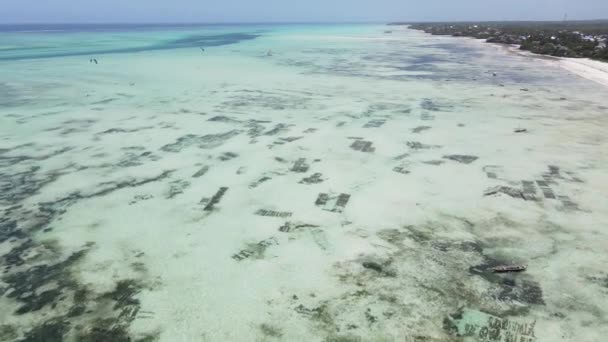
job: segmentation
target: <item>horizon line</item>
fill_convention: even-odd
[[[29,22],[6,22],[0,23],[0,26],[19,25],[257,25],[280,24],[387,24],[410,23],[481,23],[504,22],[546,22],[550,23],[563,22],[563,20],[523,20],[512,19],[508,20],[391,20],[364,20],[342,21],[220,21],[216,22],[212,21],[206,22],[161,22],[146,21],[138,22],[137,21],[131,22],[105,22],[101,21],[81,22],[39,22],[35,21]],[[584,22],[608,21],[608,18],[599,18],[595,19],[572,19],[564,22]]]

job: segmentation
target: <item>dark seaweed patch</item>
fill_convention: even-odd
[[[279,144],[288,143],[302,139],[304,137],[299,136],[296,136],[292,137],[281,137],[278,142],[275,142],[275,144]]]
[[[378,128],[384,125],[386,121],[385,119],[375,119],[366,123],[363,127],[364,128]]]
[[[394,160],[399,161],[400,161],[410,156],[410,154],[408,153],[404,153],[402,154],[397,156],[393,158]]]
[[[4,153],[0,154],[0,167],[4,167],[11,166],[18,164],[25,161],[41,161],[46,160],[69,151],[73,149],[70,147],[64,147],[66,148],[59,149],[44,155],[36,156],[21,155],[5,156],[6,152],[11,151],[7,149]],[[19,147],[13,148],[18,149]]]
[[[118,282],[112,291],[99,295],[96,299],[98,305],[113,304],[113,317],[103,317],[91,318],[83,315],[87,315],[85,304],[89,294],[86,289],[80,288],[74,292],[74,304],[65,316],[60,315],[48,320],[26,332],[25,337],[19,341],[29,342],[74,340],[79,341],[134,341],[128,334],[128,327],[135,317],[139,309],[139,300],[135,298],[143,287],[135,280],[123,280]],[[83,325],[74,325],[74,329],[70,329],[70,323],[68,319],[78,316],[86,317]],[[155,337],[150,335],[136,340],[137,341],[154,341]]]
[[[351,195],[343,193],[337,196],[331,196],[325,193],[320,193],[315,201],[315,205],[318,206],[323,207],[323,210],[340,213],[344,210],[346,206],[350,199]]]
[[[481,311],[477,311],[476,315],[482,315],[487,317],[487,321],[469,322],[471,321],[462,322],[465,314],[464,308],[460,308],[458,312],[451,316],[446,317],[444,321],[443,327],[450,335],[459,337],[459,341],[464,337],[468,337],[477,341],[500,342],[531,342],[536,341],[535,332],[535,327],[536,321],[524,323],[518,320],[509,319],[504,316],[509,316],[509,313],[502,314],[498,317]]]
[[[171,199],[183,193],[191,184],[190,182],[183,180],[175,180],[170,183],[170,187],[168,192],[166,196],[167,199]]]
[[[252,257],[258,259],[262,258],[267,248],[274,245],[278,245],[278,241],[273,237],[269,238],[253,244],[248,244],[247,248],[240,251],[232,256],[233,259],[237,261],[241,261],[245,259],[252,258]]]
[[[378,322],[378,317],[374,316],[371,312],[371,309],[369,308],[367,308],[364,314],[365,314],[366,320],[368,321],[369,325],[371,325]]]
[[[483,253],[484,246],[482,243],[475,241],[433,241],[431,244],[432,247],[443,252],[447,252],[449,251],[456,250],[468,252],[473,252],[481,254]]]
[[[540,285],[534,281],[523,278],[519,275],[513,274],[499,274],[492,272],[492,268],[500,265],[511,264],[510,262],[494,259],[488,256],[484,255],[485,259],[483,263],[469,268],[469,272],[474,275],[480,276],[489,282],[493,283],[500,287],[500,292],[496,298],[504,301],[516,301],[525,304],[544,305],[543,294]],[[526,308],[521,309],[526,311]]]
[[[360,140],[355,140],[351,145],[350,147],[354,150],[364,152],[374,152],[376,148],[372,147],[372,142],[368,141]]]
[[[211,149],[222,145],[223,143],[241,133],[237,130],[233,130],[224,133],[216,134],[210,134],[202,136],[198,135],[190,134],[183,136],[179,138],[173,143],[165,145],[161,148],[162,151],[175,153],[179,152],[183,149],[194,145],[202,149]]]
[[[134,280],[129,279],[127,280],[122,280],[117,283],[112,291],[105,293],[100,296],[101,299],[108,299],[114,301],[114,310],[123,310],[130,306],[134,306],[139,305],[140,301],[134,297],[144,288],[141,284]]]
[[[465,307],[461,307],[455,312],[451,314],[450,314],[445,318],[444,318],[442,326],[445,331],[454,336],[458,334],[458,328],[456,323],[463,318],[464,308]]]
[[[402,174],[408,174],[411,172],[405,168],[407,167],[402,166],[398,166],[393,168],[393,171]]]
[[[224,152],[226,153],[222,153],[218,158],[222,161],[227,161],[235,158],[238,157],[238,154],[233,152]]]
[[[17,340],[18,333],[16,328],[14,326],[6,324],[4,325],[0,325],[0,341],[12,341]]]
[[[431,126],[419,126],[412,129],[413,134],[414,133],[420,133],[426,130],[428,130],[432,128]]]
[[[268,324],[264,323],[260,325],[260,330],[264,336],[275,338],[280,338],[284,335],[281,329],[275,326]]]
[[[286,223],[281,226],[280,225],[279,231],[281,232],[285,232],[285,233],[297,231],[301,229],[310,228],[318,228],[319,226],[317,225],[302,223],[286,222]]]
[[[417,150],[424,149],[438,148],[440,146],[432,145],[428,145],[418,142],[413,141],[409,141],[405,144],[411,149]]]
[[[561,202],[564,209],[569,210],[579,210],[579,208],[578,204],[574,202],[567,196],[558,196],[558,198]]]
[[[51,265],[39,265],[31,267],[24,271],[7,275],[3,277],[3,281],[8,284],[11,291],[6,297],[13,298],[22,304],[17,310],[15,314],[22,314],[33,311],[37,311],[46,306],[56,304],[64,289],[75,287],[68,275],[68,269],[85,255],[86,251],[84,250],[72,254],[64,261]],[[54,284],[53,289],[45,290],[40,290],[49,286]]]
[[[407,146],[412,149],[422,149],[427,148],[426,145],[423,144],[419,142],[411,142],[411,141],[406,143]]]
[[[447,111],[454,107],[453,106],[445,103],[443,103],[440,101],[430,99],[426,98],[428,99],[423,99],[420,105],[422,109],[430,111]]]
[[[75,192],[65,197],[54,202],[42,203],[42,208],[53,213],[54,213],[56,207],[60,207],[74,203],[78,200],[104,196],[124,188],[137,187],[154,182],[162,180],[170,176],[175,171],[171,170],[166,170],[157,176],[141,179],[130,179],[118,182],[105,182],[98,184],[99,190],[86,194],[79,192]]]
[[[439,160],[431,160],[427,161],[423,161],[424,165],[425,164],[436,166],[440,165],[444,163],[445,163],[445,161]]]
[[[302,304],[301,304],[294,308],[294,310],[298,313],[306,316],[310,316],[313,314],[313,310],[310,309],[306,307]]]
[[[272,179],[273,178],[266,176],[264,176],[259,179],[253,182],[248,187],[252,189],[258,187],[259,185]]]
[[[486,256],[481,264],[476,265],[469,268],[469,273],[479,276],[490,282],[498,283],[502,283],[502,276],[492,271],[492,268],[498,266],[507,264],[511,264],[511,262],[507,262],[502,260],[494,259]]]
[[[221,103],[220,108],[229,108],[233,111],[238,110],[245,109],[249,110],[256,107],[268,110],[282,111],[288,109],[304,109],[310,101],[309,93],[305,93],[307,96],[294,95],[293,92],[271,92],[262,90],[245,89],[237,91],[227,100]]]
[[[304,158],[299,158],[294,164],[292,168],[291,167],[291,171],[301,173],[307,172],[309,168],[309,165],[306,163],[306,159]]]
[[[262,133],[262,135],[271,136],[288,130],[288,125],[279,123],[281,124],[279,124],[275,125],[275,127],[266,132]]]
[[[117,128],[112,128],[98,133],[98,135],[110,134],[123,133],[132,133],[148,129],[150,129],[155,128],[152,126],[143,126],[145,127],[131,128],[133,129]]]
[[[215,209],[214,206],[218,204],[227,191],[229,187],[220,187],[220,189],[216,192],[208,203],[204,208],[203,210],[207,211],[211,211]]]
[[[302,184],[316,184],[321,183],[325,180],[322,179],[322,174],[320,173],[315,173],[311,175],[311,176],[303,178],[299,183]]]
[[[428,112],[422,112],[420,115],[420,119],[424,121],[430,121],[435,120],[435,115],[433,115]]]
[[[478,158],[479,157],[468,155],[444,155],[443,158],[456,161],[460,163],[469,164],[477,160]]]
[[[132,205],[138,203],[138,202],[148,200],[153,198],[153,196],[148,194],[144,194],[146,195],[135,195],[133,199],[129,203],[129,205]]]
[[[67,317],[76,317],[80,316],[85,313],[86,309],[86,305],[82,304],[76,304],[71,307],[67,314]]]
[[[317,198],[315,202],[315,205],[318,206],[325,206],[329,199],[329,195],[325,193],[320,193]]]
[[[336,207],[342,209],[344,209],[350,199],[350,196],[351,195],[342,193],[342,194],[339,195],[337,200],[336,203]]]
[[[372,270],[383,276],[395,277],[397,275],[394,271],[387,269],[386,265],[383,265],[377,262],[373,261],[364,261],[363,263],[362,261],[362,266],[366,269]]]
[[[131,342],[134,340],[129,336],[126,324],[119,324],[115,318],[107,318],[105,319],[99,319],[94,322],[92,326],[85,327],[87,328],[77,336],[77,341],[88,341],[103,342],[107,341],[118,342]]]
[[[522,181],[522,185],[524,194],[530,195],[534,195],[537,193],[535,185],[533,181]]]
[[[61,318],[57,318],[55,319],[51,319],[32,329],[25,334],[24,338],[19,341],[21,342],[62,342],[64,334],[69,330],[69,322]]]
[[[498,299],[506,301],[516,301],[522,303],[540,305],[544,305],[543,294],[541,287],[537,282],[528,280],[508,279],[504,279],[506,280],[503,284],[502,289],[498,297]]]
[[[537,180],[536,182],[540,188],[543,193],[544,197],[548,199],[555,199],[555,195],[552,190],[549,186],[549,183],[555,183],[551,177],[547,176],[548,177],[544,177],[543,176],[544,180]]]
[[[608,275],[603,275],[605,276],[592,276],[586,277],[587,280],[598,285],[603,287],[608,288]]]
[[[53,172],[43,176],[39,174],[40,166],[31,166],[28,170],[20,172],[0,172],[0,204],[9,205],[18,202],[37,193],[43,187],[53,182],[59,178],[60,174],[59,172]]]
[[[234,123],[238,123],[239,121],[239,120],[226,116],[222,116],[222,115],[220,116],[216,116],[209,119],[207,121],[215,122]]]
[[[250,120],[246,125],[248,129],[247,131],[247,135],[251,138],[255,138],[259,136],[264,132],[265,128],[266,127],[259,122],[254,120]],[[253,143],[256,140],[252,140]]]
[[[399,103],[372,103],[368,108],[363,114],[364,117],[368,117],[373,115],[380,114],[386,115],[389,114],[410,114],[411,110],[410,106]]]
[[[144,164],[143,160],[155,161],[160,160],[160,157],[154,155],[149,151],[138,153],[128,152],[123,155],[118,163],[114,164],[118,167],[123,168],[128,167],[139,166]]]
[[[278,217],[282,218],[291,217],[293,213],[289,212],[283,212],[271,210],[261,209],[257,211],[256,210],[255,214],[260,216],[273,217]]]
[[[526,200],[522,191],[522,190],[519,189],[506,186],[497,186],[488,189],[484,191],[484,196],[489,196],[499,194],[505,194],[511,197],[518,199],[522,199]]]
[[[17,228],[17,221],[11,219],[7,217],[0,217],[0,243],[4,242],[10,239],[24,239],[27,235],[21,230]]]
[[[209,171],[210,167],[208,166],[204,166],[196,172],[192,177],[194,178],[198,178],[204,175]]]
[[[106,195],[126,187],[136,187],[167,178],[173,171],[164,171],[160,175],[149,178],[137,179],[132,178],[127,180],[101,183],[92,191],[78,191],[53,201],[26,206],[18,203],[31,195],[30,188],[13,187],[14,196],[4,198],[8,205],[1,209],[0,222],[0,237],[1,241],[12,240],[13,248],[2,256],[2,264],[5,268],[2,282],[7,286],[0,289],[0,293],[17,304],[15,314],[20,315],[41,310],[48,309],[51,318],[33,327],[24,334],[23,341],[63,341],[71,327],[65,318],[72,317],[89,320],[87,309],[87,290],[72,277],[73,268],[77,262],[83,258],[87,250],[75,252],[61,262],[51,261],[60,254],[52,244],[41,244],[30,238],[36,231],[52,229],[49,224],[67,210],[69,206],[80,200]],[[120,311],[120,317],[113,319],[116,324],[126,324],[137,309],[132,307],[127,311]],[[35,175],[34,185],[28,184],[31,188],[38,182],[48,182],[54,179],[59,173],[50,173],[43,175]],[[53,253],[53,258],[41,258],[42,255]],[[112,298],[98,298],[97,301],[112,301]],[[39,168],[33,168],[31,174],[38,172]],[[84,338],[79,340],[92,340]]]

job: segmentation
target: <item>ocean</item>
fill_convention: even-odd
[[[547,63],[471,39],[433,36],[401,26],[373,24],[133,25],[0,25],[0,307],[0,341],[601,341],[608,333],[608,272],[607,142],[608,105],[606,88]],[[527,265],[525,273],[493,274],[492,266]]]

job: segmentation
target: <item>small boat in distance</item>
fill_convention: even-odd
[[[501,273],[518,272],[522,272],[526,270],[527,269],[527,265],[508,265],[506,266],[500,266],[492,267],[491,270],[495,273]]]

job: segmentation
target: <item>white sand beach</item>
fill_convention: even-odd
[[[587,79],[602,85],[608,86],[608,63],[590,59],[588,58],[573,58],[557,57],[535,54],[528,51],[520,50],[518,45],[489,44],[482,39],[473,39],[474,41],[493,46],[501,50],[505,50],[514,54],[539,60],[539,61],[560,67],[576,75]]]
[[[570,58],[558,58],[555,62],[557,65],[575,74],[585,78],[608,87],[608,63],[593,60],[585,58],[580,59]]]

